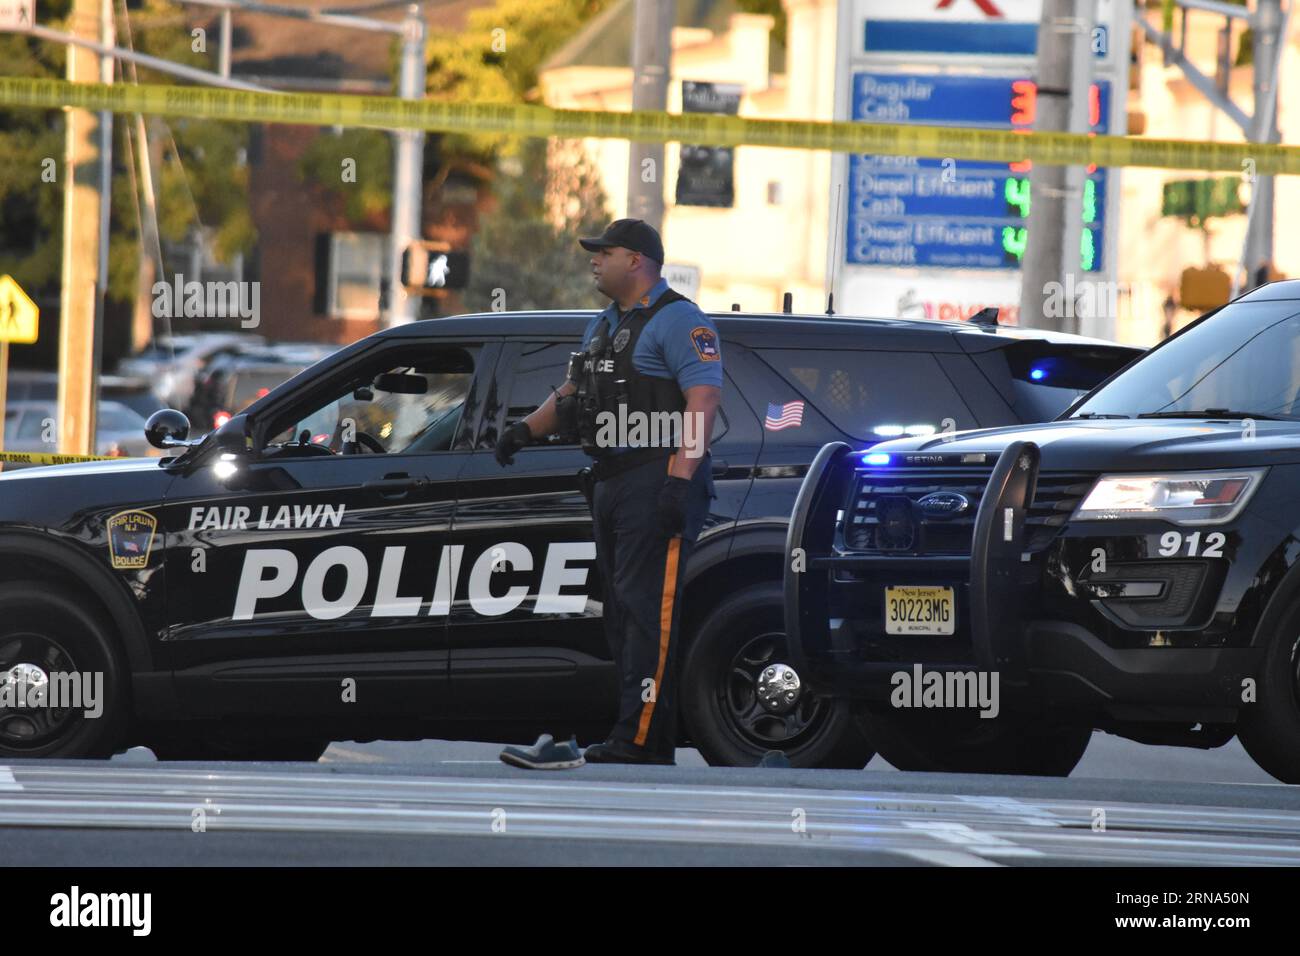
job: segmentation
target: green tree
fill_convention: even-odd
[[[55,296],[60,281],[62,232],[64,127],[62,110],[0,110],[0,155],[6,158],[0,170],[0,271],[9,272],[28,290]],[[155,170],[160,233],[168,241],[180,241],[200,224],[215,231],[215,254],[222,260],[251,249],[256,237],[249,210],[246,167],[237,159],[249,140],[245,124],[176,119],[152,124],[164,138],[163,168]],[[132,115],[115,116],[109,259],[109,298],[124,302],[134,298],[140,241],[136,209],[137,184],[130,166],[136,144],[126,142],[127,131],[135,129]],[[194,49],[207,43],[193,37],[179,5],[168,0],[146,0],[128,16],[121,2],[117,8],[118,43],[166,59],[212,70],[216,52]],[[65,47],[19,34],[0,34],[0,53],[7,75],[61,79],[65,74]],[[42,0],[39,10],[42,23],[67,31],[70,0]],[[117,82],[174,83],[176,78],[142,68],[123,67]]]
[[[426,151],[444,177],[450,169],[504,168],[509,171],[493,180],[493,208],[481,218],[471,249],[471,278],[461,300],[469,311],[594,306],[603,305],[594,290],[586,260],[575,237],[600,231],[607,219],[605,197],[596,171],[574,143],[552,142],[551,148],[566,151],[566,161],[547,164],[548,140],[500,135],[433,134],[426,140]],[[501,0],[493,5],[470,12],[464,31],[431,36],[427,49],[427,97],[448,102],[523,103],[535,99],[540,66],[611,0]],[[388,133],[359,129],[315,139],[300,163],[299,172],[341,198],[349,218],[357,222],[388,211],[391,198],[392,145]],[[357,181],[344,183],[339,176],[341,165],[348,158],[356,161]]]
[[[436,33],[427,41],[427,98],[445,102],[522,103],[535,99],[540,66],[612,0],[498,0],[496,4],[469,12],[465,29],[458,33]],[[386,132],[357,129],[338,136],[319,136],[310,146],[298,168],[302,179],[315,181],[343,199],[347,215],[356,221],[388,210],[391,198],[392,153],[391,138]],[[469,165],[491,166],[499,157],[515,154],[520,140],[504,134],[435,134],[426,139],[426,147],[441,168]],[[339,177],[340,164],[346,157],[357,160],[357,182],[345,183]]]
[[[5,157],[0,169],[0,272],[10,273],[32,295],[58,285],[60,269],[62,195],[63,118],[61,111],[23,109],[0,111],[0,156]],[[66,73],[64,47],[39,41],[24,35],[0,33],[0,55],[8,75],[31,77],[61,77]],[[64,20],[70,10],[69,0],[52,0],[41,7],[42,19]]]
[[[563,162],[551,162],[552,176],[548,177],[548,140],[532,138],[523,141],[518,154],[502,162],[509,172],[497,178],[495,209],[483,217],[472,244],[471,279],[462,299],[468,311],[601,307],[608,304],[596,293],[586,254],[576,241],[579,236],[598,234],[607,223],[606,201],[599,177],[576,141],[550,141],[549,148],[563,151]]]
[[[313,140],[299,163],[299,179],[324,185],[343,200],[345,213],[352,222],[362,222],[387,213],[391,203],[393,163],[391,134],[383,131],[363,128],[347,128],[337,135],[322,135]],[[347,180],[343,178],[347,162],[356,176]],[[426,150],[435,140],[426,139]]]
[[[516,103],[537,99],[536,89],[542,64],[578,33],[582,26],[606,7],[611,0],[500,0],[492,6],[478,9],[468,15],[466,29],[459,34],[433,37],[428,46],[428,94],[431,99],[449,102]],[[452,134],[444,137],[441,147],[445,157],[459,156],[488,162],[500,154],[514,152],[518,141],[508,136],[495,134],[473,135]]]

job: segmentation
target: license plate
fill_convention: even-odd
[[[937,586],[896,586],[885,588],[885,631],[889,634],[951,635],[955,633],[955,600],[953,588]]]

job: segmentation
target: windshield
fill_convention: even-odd
[[[1171,415],[1211,409],[1267,417],[1300,419],[1300,299],[1235,303],[1193,326],[1133,365],[1072,412],[1071,417]]]

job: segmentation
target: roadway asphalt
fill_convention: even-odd
[[[32,761],[0,767],[0,863],[8,865],[147,865],[584,864],[1045,866],[1050,865],[1300,865],[1300,788],[1281,786],[1257,769],[1236,743],[1208,752],[1144,746],[1097,733],[1083,762],[1069,779],[898,773],[878,758],[864,771],[709,768],[695,751],[680,751],[678,767],[595,767],[544,773],[509,768],[496,760],[496,745],[432,741],[334,744],[318,764],[159,763],[142,748],[108,761]]]

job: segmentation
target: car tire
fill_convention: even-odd
[[[332,742],[313,739],[288,739],[240,740],[215,737],[211,738],[188,738],[157,740],[150,743],[150,747],[158,761],[255,761],[278,762],[317,762]]]
[[[1083,724],[1050,722],[1038,715],[1002,714],[993,718],[980,718],[977,713],[900,713],[862,710],[859,715],[865,734],[883,758],[897,769],[907,771],[1068,776],[1082,758],[1091,739],[1092,727]]]
[[[0,710],[0,760],[31,758],[100,758],[112,756],[121,746],[131,719],[128,673],[125,658],[104,618],[71,597],[39,581],[0,584],[0,676],[6,677],[16,665],[34,665],[46,674],[56,673],[102,674],[102,700],[95,702],[100,715],[91,718],[74,708],[63,709],[11,707]]]
[[[1260,672],[1257,676],[1256,701],[1243,705],[1238,718],[1237,735],[1247,753],[1264,770],[1283,783],[1300,785],[1300,629],[1300,603],[1286,613],[1265,649]]]
[[[786,715],[768,712],[758,700],[754,676],[774,664],[788,662],[784,625],[783,590],[780,581],[752,585],[726,598],[708,613],[693,635],[681,674],[681,715],[692,742],[711,766],[755,766],[767,750],[782,750],[792,767],[863,768],[874,753],[858,726],[848,702],[810,696],[806,689]]]

